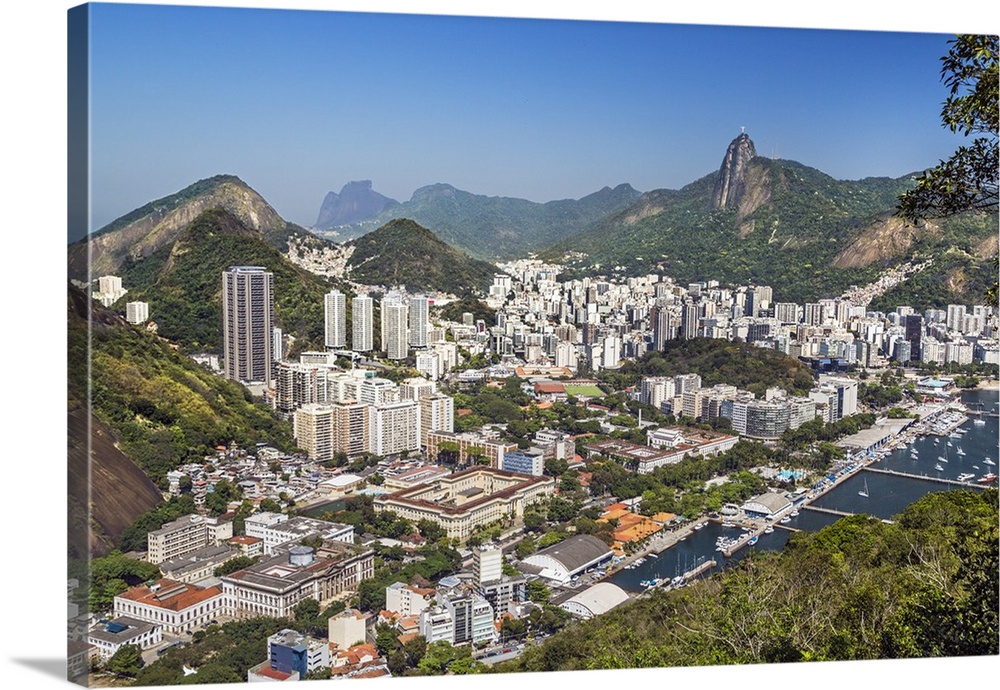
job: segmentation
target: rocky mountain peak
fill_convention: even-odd
[[[712,210],[731,209],[738,207],[744,191],[744,180],[747,167],[749,163],[756,155],[754,144],[747,133],[743,132],[729,144],[714,186],[711,202]]]
[[[346,183],[339,194],[332,191],[327,194],[323,201],[315,227],[327,229],[349,224],[373,218],[389,206],[399,204],[396,200],[384,196],[373,190],[371,180],[361,180]]]

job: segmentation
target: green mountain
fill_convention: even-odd
[[[274,273],[275,312],[278,326],[297,339],[297,348],[322,348],[324,323],[323,295],[335,286],[348,295],[352,294],[346,285],[334,280],[317,276],[292,264],[260,231],[249,227],[228,210],[214,209],[203,212],[191,221],[174,239],[141,260],[125,262],[119,274],[130,291],[125,299],[147,301],[150,305],[150,318],[157,323],[159,334],[191,351],[221,351],[222,307],[221,302],[222,272],[231,265],[251,265],[264,267]]]
[[[497,268],[491,264],[470,257],[445,243],[432,232],[411,219],[394,219],[378,229],[352,241],[354,249],[347,263],[349,279],[360,283],[390,287],[404,284],[409,292],[438,291],[464,296],[486,291]]]
[[[173,349],[169,341],[130,325],[114,312],[89,299],[85,293],[70,284],[68,293],[69,485],[71,550],[76,557],[84,557],[87,542],[92,553],[105,553],[133,521],[163,501],[158,486],[168,471],[187,460],[210,454],[217,445],[235,442],[246,447],[262,441],[286,450],[295,449],[289,424],[279,421],[267,406],[252,401],[242,386],[217,376]],[[86,403],[89,386],[92,404],[89,410]]]
[[[95,277],[118,273],[125,263],[140,260],[171,244],[198,215],[209,209],[226,209],[248,227],[257,229],[271,245],[283,251],[287,251],[287,238],[292,234],[309,235],[307,231],[282,219],[274,209],[257,193],[236,176],[219,175],[196,182],[176,193],[151,202],[121,217],[87,237],[69,245],[69,276],[78,280],[87,280],[88,244],[91,254],[91,275]]]
[[[920,304],[981,301],[980,283],[994,279],[998,229],[996,216],[963,216],[911,226],[894,217],[896,198],[913,184],[911,177],[838,180],[800,163],[756,156],[749,138],[743,135],[732,143],[719,171],[677,190],[655,190],[642,195],[634,204],[609,216],[585,232],[569,238],[540,253],[541,258],[563,261],[571,270],[569,275],[594,273],[632,275],[661,270],[683,283],[712,279],[731,284],[757,283],[773,286],[776,301],[804,301],[840,294],[846,287],[871,280],[887,267],[911,260],[931,257],[936,260],[921,278],[929,283],[946,286]],[[886,294],[890,301],[905,293]]]
[[[373,219],[336,229],[336,240],[341,241],[359,237],[395,219],[407,218],[432,229],[441,240],[477,258],[488,260],[516,258],[549,246],[578,233],[607,215],[634,202],[641,194],[626,183],[612,189],[608,187],[577,200],[568,199],[541,203],[509,197],[493,197],[469,193],[446,184],[434,184],[417,189],[409,201],[388,207]]]

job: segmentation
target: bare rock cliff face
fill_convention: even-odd
[[[746,133],[742,133],[731,142],[726,153],[713,189],[711,204],[713,210],[731,209],[738,208],[745,189],[745,174],[749,163],[756,155],[754,144]]]

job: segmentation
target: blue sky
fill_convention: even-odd
[[[718,168],[728,143],[745,127],[760,155],[797,160],[841,179],[901,175],[930,166],[950,154],[962,139],[940,127],[939,108],[945,94],[938,72],[949,34],[858,30],[787,29],[628,22],[438,16],[285,10],[96,4],[91,19],[92,230],[146,202],[216,173],[235,173],[263,195],[285,219],[307,226],[314,223],[324,195],[353,180],[370,179],[377,191],[402,201],[420,186],[444,181],[472,193],[520,197],[536,201],[579,197],[626,181],[639,190],[678,188]]]

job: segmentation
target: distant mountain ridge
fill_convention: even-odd
[[[409,201],[388,207],[373,218],[337,229],[336,241],[345,241],[359,237],[395,219],[408,218],[433,231],[441,240],[476,258],[490,260],[516,258],[547,247],[584,230],[608,215],[634,202],[642,194],[627,184],[604,188],[577,200],[569,199],[539,203],[517,198],[479,195],[464,191],[447,184],[438,183],[422,187],[416,190]]]
[[[330,229],[363,221],[373,218],[388,208],[399,204],[399,202],[374,191],[370,180],[348,182],[338,194],[332,191],[327,194],[320,209],[315,227],[319,229]]]

